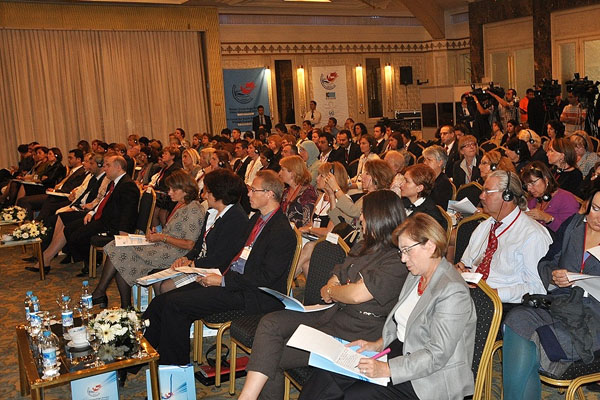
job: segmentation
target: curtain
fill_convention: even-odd
[[[96,138],[109,142],[125,143],[129,133],[167,141],[169,133],[179,127],[184,128],[190,140],[193,132],[207,132],[209,128],[208,104],[200,32],[96,31],[67,31],[0,29],[0,120],[4,149],[0,154],[0,167],[15,165],[18,155],[16,148],[19,144],[36,141],[48,146],[57,146],[65,152],[74,147],[81,138],[90,141]]]

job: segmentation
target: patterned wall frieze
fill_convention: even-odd
[[[469,37],[468,38],[452,39],[416,42],[387,42],[321,43],[221,43],[221,49],[222,55],[262,55],[285,54],[321,54],[376,53],[424,53],[436,51],[469,49],[470,43]]]

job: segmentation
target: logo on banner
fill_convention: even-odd
[[[255,98],[251,95],[256,87],[254,82],[250,81],[242,84],[238,86],[233,84],[232,89],[232,95],[234,99],[238,102],[242,104],[246,104],[251,102]]]
[[[337,72],[332,72],[326,75],[322,74],[320,76],[320,82],[323,88],[327,90],[333,90],[336,86],[337,85],[333,82],[338,78],[338,76]]]
[[[90,387],[87,388],[87,394],[91,397],[95,397],[99,395],[100,395],[102,387],[102,385],[101,384],[97,384],[96,386]]]

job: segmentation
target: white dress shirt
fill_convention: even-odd
[[[496,231],[498,238],[498,247],[492,258],[487,283],[491,288],[497,289],[499,297],[503,303],[520,303],[525,293],[536,294],[545,294],[546,291],[538,273],[537,266],[539,261],[547,252],[552,240],[546,228],[516,208],[504,218]],[[461,260],[465,266],[475,272],[486,251],[489,233],[495,219],[491,217],[480,223],[473,233]]]

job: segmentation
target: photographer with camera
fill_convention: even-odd
[[[585,124],[585,120],[587,116],[587,109],[583,108],[579,101],[579,97],[577,96],[572,91],[568,93],[567,100],[569,104],[565,106],[560,116],[560,121],[565,125],[565,135],[569,136],[578,130],[584,130]]]
[[[489,118],[492,113],[494,108],[490,100],[493,99],[489,96],[489,92],[480,88],[476,89],[474,87],[472,92],[463,94],[461,97],[462,110],[463,114],[457,118],[459,122],[467,123],[471,128],[471,134],[476,137],[479,143],[480,143],[489,139],[491,134],[491,126]]]
[[[517,96],[516,90],[511,88],[507,91],[504,99],[496,94],[492,90],[487,92],[498,102],[498,111],[503,132],[507,130],[508,121],[512,120],[516,120],[518,117],[518,108],[519,102],[516,96]]]

